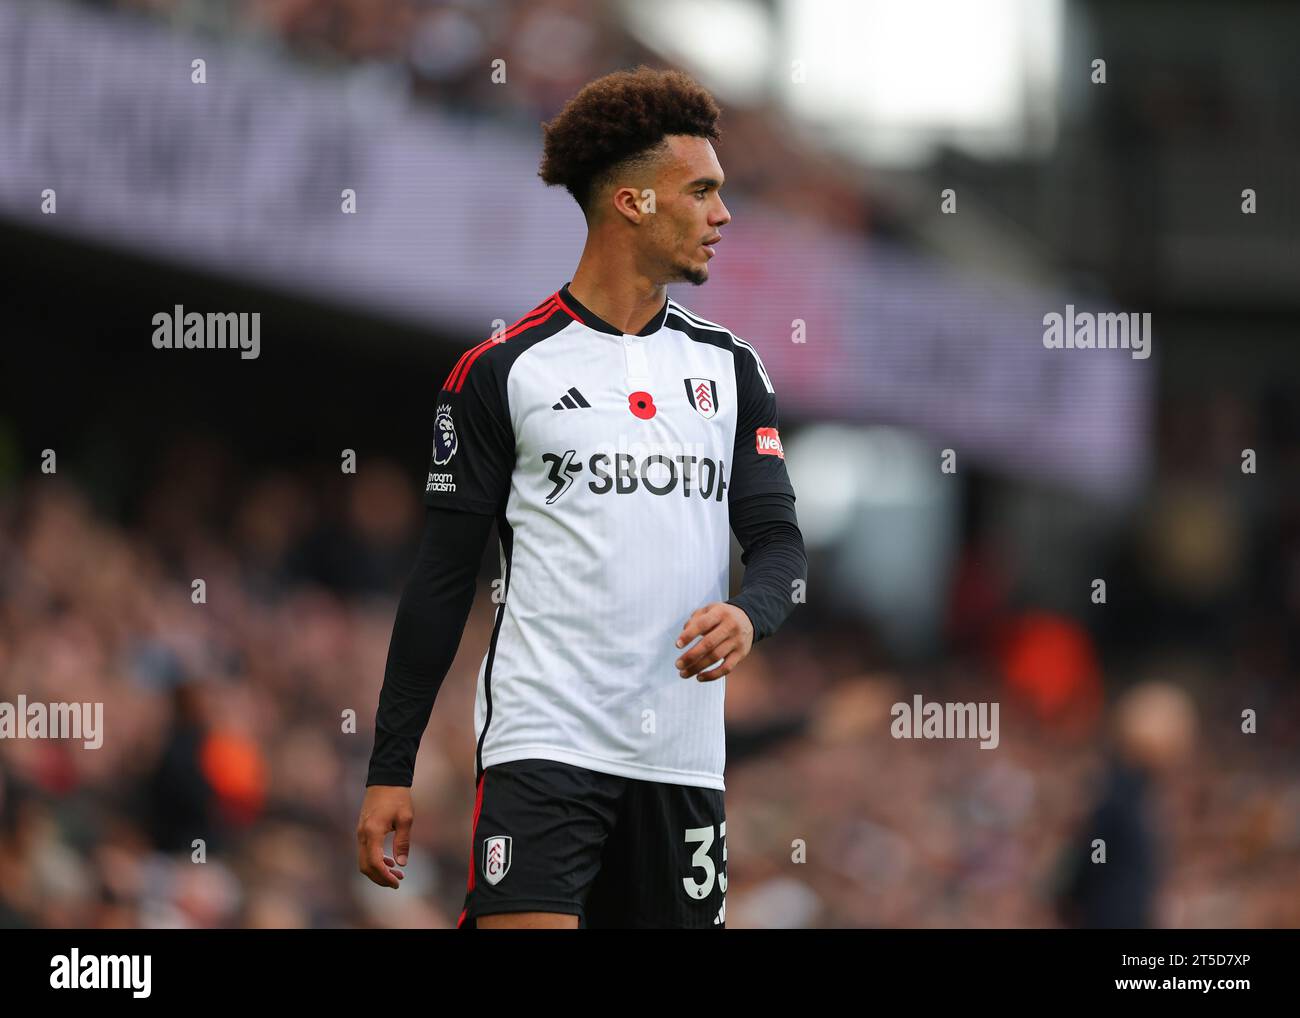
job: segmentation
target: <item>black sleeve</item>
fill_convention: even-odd
[[[746,565],[740,593],[726,602],[742,608],[753,623],[755,643],[776,631],[793,610],[796,603],[802,603],[802,589],[807,580],[807,560],[802,534],[798,527],[793,494],[775,492],[729,501],[730,524],[742,547],[742,563]]]
[[[750,345],[739,339],[733,339],[733,348],[738,406],[732,469],[729,491],[732,500],[744,499],[752,495],[779,492],[793,496],[794,492],[787,473],[783,449],[778,431],[778,415],[774,388],[758,354]]]
[[[503,361],[488,344],[466,351],[445,381],[436,401],[433,445],[424,500],[426,505],[495,515],[505,504],[515,463],[515,444],[507,406]]]
[[[415,565],[402,594],[397,611],[375,723],[375,739],[366,785],[412,785],[417,750],[440,686],[456,654],[473,599],[483,550],[493,521],[489,515],[429,507]]]

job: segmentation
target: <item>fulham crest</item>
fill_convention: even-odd
[[[483,870],[484,879],[491,885],[496,885],[506,874],[510,866],[512,856],[511,845],[512,840],[510,836],[494,836],[486,839],[484,843]]]
[[[703,378],[686,378],[684,381],[688,399],[695,410],[707,419],[713,418],[717,410],[717,388],[715,380]]]

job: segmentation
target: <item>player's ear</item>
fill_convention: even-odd
[[[629,185],[615,190],[611,197],[611,202],[616,213],[631,223],[638,224],[644,222],[646,216],[653,213],[653,189],[646,189],[644,193]]]

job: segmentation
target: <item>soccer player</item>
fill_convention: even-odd
[[[499,533],[501,579],[491,639],[479,671],[475,707],[476,783],[467,892],[457,927],[724,927],[727,859],[724,801],[724,679],[789,616],[807,565],[782,449],[773,384],[754,346],[667,297],[667,282],[704,283],[729,213],[719,194],[725,178],[709,139],[718,140],[719,109],[710,94],[682,72],[641,69],[608,75],[585,86],[544,129],[543,181],[567,188],[585,214],[589,236],[573,278],[502,333],[467,350],[451,369],[436,399],[433,448],[426,489],[427,520],[413,572],[399,602],[376,719],[376,735],[358,827],[359,867],[373,882],[396,888],[404,875],[413,817],[410,789],[418,745],[472,605],[479,561],[494,518]],[[729,600],[729,529],[737,534],[746,568],[740,593]],[[392,855],[383,852],[388,831],[395,831]]]

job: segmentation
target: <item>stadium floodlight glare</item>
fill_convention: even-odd
[[[958,0],[857,0],[783,0],[780,7],[786,51],[774,63],[782,72],[775,83],[793,113],[815,123],[859,155],[874,162],[907,165],[926,160],[937,143],[945,143],[981,154],[1021,155],[1051,142],[1055,135],[1056,102],[1061,62],[1063,9],[1059,0],[984,0],[976,5]],[[797,60],[799,74],[785,72]]]

